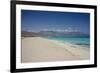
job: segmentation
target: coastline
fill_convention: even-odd
[[[63,43],[59,41],[47,39],[48,38],[36,37],[25,37],[23,38],[22,39],[22,52],[21,50],[22,54],[22,63],[35,62],[40,62],[55,61],[60,61],[75,60],[85,60],[89,59],[90,55],[89,51],[88,51],[84,49],[82,48],[84,47],[80,47],[76,45],[69,43]]]

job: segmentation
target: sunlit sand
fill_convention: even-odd
[[[59,41],[53,40],[48,39],[40,37],[25,37],[23,38],[22,39],[22,48],[21,53],[22,51],[21,55],[22,54],[21,58],[22,56],[21,60],[22,58],[21,62],[23,63],[38,62],[47,62],[51,61],[49,62],[54,61],[62,61],[77,60],[84,60],[89,59],[90,55],[89,51],[85,50],[83,47],[79,47],[79,46],[68,43],[66,43],[66,44]]]

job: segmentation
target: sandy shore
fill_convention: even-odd
[[[55,61],[61,61],[74,60],[78,60],[89,59],[90,54],[89,51],[83,49],[83,47],[81,47],[71,44],[67,43],[65,44],[61,42],[55,40],[51,40],[39,37],[25,37],[27,38],[22,38],[22,52],[21,50],[22,57],[21,59],[22,63],[26,63],[27,61],[27,63],[34,62],[40,62]]]

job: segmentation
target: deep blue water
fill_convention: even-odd
[[[65,43],[67,42],[81,46],[88,47],[89,49],[90,45],[90,37],[88,36],[57,36],[55,37],[47,37],[50,39],[57,40],[61,41]]]

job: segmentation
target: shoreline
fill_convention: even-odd
[[[84,49],[81,49],[83,48],[76,45],[71,44],[66,42],[67,43],[63,43],[59,41],[47,39],[48,38],[36,37],[25,37],[23,38],[22,39],[22,63],[33,62],[39,62],[54,61],[60,61],[75,60],[86,60],[90,58],[90,52]]]
[[[76,43],[64,42],[60,40],[50,39],[49,38],[45,38],[43,37],[44,39],[52,40],[53,41],[53,40],[62,43],[62,44],[67,44],[73,46],[73,47],[82,48],[85,50],[89,51],[89,47],[82,46],[74,43]],[[87,49],[84,48],[87,48]],[[40,37],[41,38],[41,37]],[[88,49],[88,50],[87,50]]]

